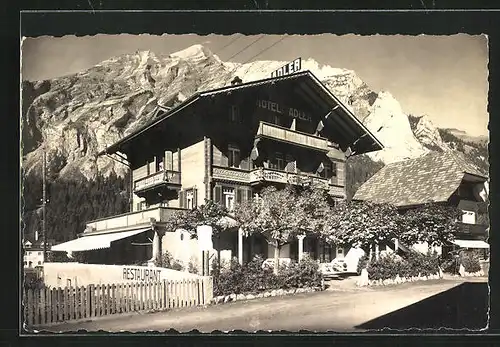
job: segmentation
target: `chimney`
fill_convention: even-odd
[[[236,77],[231,81],[231,85],[233,86],[239,84],[243,83],[242,82],[241,78],[238,77],[238,76],[234,76]]]

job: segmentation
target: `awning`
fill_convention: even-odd
[[[464,248],[483,249],[488,249],[490,248],[489,244],[483,241],[479,240],[454,240],[453,243],[458,246]]]
[[[83,251],[99,249],[110,248],[111,242],[115,241],[139,234],[148,230],[151,230],[150,226],[149,228],[137,229],[129,231],[95,235],[84,236],[80,238],[50,247],[52,251],[64,251],[68,252]]]

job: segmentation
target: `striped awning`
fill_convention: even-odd
[[[146,231],[151,230],[151,228],[146,228],[138,229],[127,231],[111,233],[94,235],[84,236],[77,239],[56,245],[51,248],[52,251],[62,251],[69,252],[84,251],[100,249],[110,248],[112,242],[139,234]]]
[[[458,246],[462,248],[479,249],[489,249],[490,245],[487,243],[481,240],[454,240],[453,243]]]

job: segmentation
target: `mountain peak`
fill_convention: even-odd
[[[212,53],[211,50],[201,44],[196,44],[177,52],[170,54],[171,58],[188,59],[193,59],[198,60],[210,58],[216,58],[216,61],[220,59]]]

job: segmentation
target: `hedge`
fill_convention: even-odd
[[[423,276],[428,276],[439,272],[439,256],[435,253],[424,254],[417,252],[411,252],[406,260],[394,254],[390,254],[382,256],[378,259],[373,259],[369,261],[367,266],[368,276],[369,280],[380,280],[393,279],[397,277],[416,277],[420,275]]]
[[[262,268],[263,260],[261,257],[255,257],[252,261],[241,266],[237,260],[233,258],[230,264],[224,264],[219,265],[217,261],[212,262],[212,275],[214,279],[214,296],[236,294],[259,293],[268,290],[313,287],[319,287],[322,283],[322,275],[316,262],[308,259],[280,266],[277,276],[273,273],[273,269],[269,268]]]

